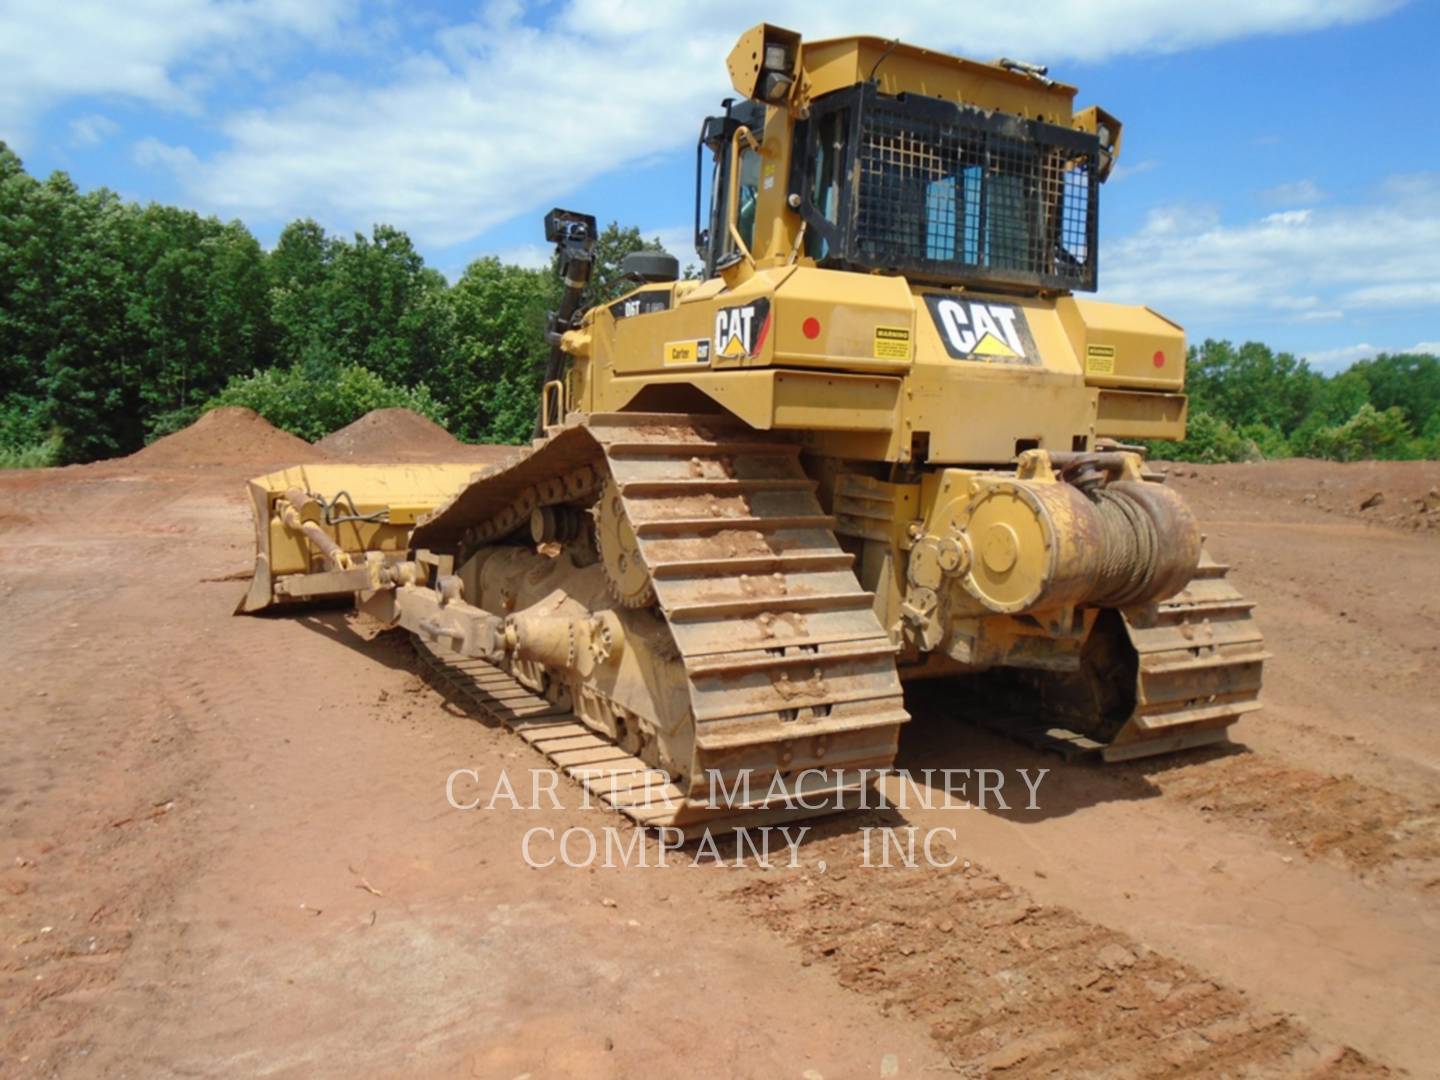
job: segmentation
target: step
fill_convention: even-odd
[[[764,533],[800,529],[818,529],[833,530],[837,520],[831,515],[797,515],[778,517],[721,517],[664,519],[634,523],[634,533],[641,538],[657,536],[737,530],[760,532]]]
[[[849,553],[836,551],[813,554],[780,554],[765,556],[747,556],[708,560],[677,560],[659,563],[650,567],[652,577],[659,580],[693,577],[716,577],[781,573],[798,573],[852,569],[855,557]]]
[[[613,442],[605,445],[609,457],[656,456],[707,457],[726,457],[744,454],[784,454],[798,456],[801,449],[797,444],[777,442],[745,440],[720,442],[700,441],[660,442]]]
[[[797,667],[814,667],[871,658],[894,656],[899,649],[886,638],[878,641],[866,642],[857,648],[820,651],[797,650],[786,655],[738,656],[732,659],[724,656],[692,663],[687,667],[692,678],[743,674]]]
[[[819,485],[816,481],[803,477],[791,478],[763,478],[749,479],[727,478],[689,478],[669,480],[632,480],[619,484],[623,496],[634,498],[706,495],[729,495],[793,491],[814,492]]]
[[[792,613],[824,612],[850,609],[870,611],[873,605],[874,593],[863,592],[827,593],[805,596],[764,597],[679,605],[666,609],[669,621],[685,623],[721,618],[744,618],[770,613],[778,615]]]

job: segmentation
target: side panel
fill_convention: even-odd
[[[1188,402],[1185,395],[1103,389],[1098,391],[1097,434],[1118,439],[1174,439],[1183,437],[1188,417]]]
[[[591,314],[588,407],[600,411],[698,407],[638,396],[649,387],[692,387],[756,428],[800,431],[812,447],[835,456],[902,462],[918,455],[935,464],[1003,464],[1030,448],[1069,452],[1094,448],[1097,438],[1180,438],[1184,431],[1184,337],[1179,328],[1149,310],[1064,297],[1027,297],[962,290],[913,289],[904,279],[796,266],[757,272],[731,289],[720,279],[695,286],[667,287],[680,293],[664,306],[618,301]]]
[[[827,433],[856,436],[855,456],[870,457],[877,450],[882,457],[893,451],[904,381],[897,377],[877,377],[837,373],[766,369],[728,372],[701,371],[686,375],[669,374],[636,378],[612,378],[597,399],[600,412],[623,411],[647,388],[677,384],[693,387],[754,428],[798,431],[808,440]]]
[[[1181,328],[1148,308],[1105,303],[1072,297],[1062,297],[1056,303],[1056,310],[1082,362],[1087,383],[1092,386],[1178,393],[1183,390],[1186,358],[1184,332]]]

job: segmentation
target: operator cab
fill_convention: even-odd
[[[1066,124],[1070,109],[1015,111],[916,92],[913,86],[870,70],[870,77],[815,95],[789,123],[781,101],[725,100],[725,114],[705,119],[697,147],[695,226],[697,250],[710,277],[756,249],[756,206],[764,205],[761,190],[784,184],[783,210],[801,232],[791,258],[828,268],[902,276],[915,283],[991,287],[1028,292],[1093,291],[1096,287],[1099,188],[1118,148],[1118,124],[1105,115],[1100,122]],[[944,59],[1001,86],[990,97],[1005,93],[1018,68],[1034,77],[1036,90],[1057,95],[1068,89],[1043,78],[1043,69],[1010,61],[987,65]],[[702,222],[703,151],[710,150],[708,214]],[[787,140],[788,147],[763,147],[769,115],[770,137]],[[929,65],[939,62],[935,55],[912,49]],[[891,68],[916,61],[896,55]],[[878,70],[890,55],[887,50],[873,66]]]
[[[766,111],[765,105],[752,101],[736,101],[727,98],[721,103],[724,115],[707,117],[703,122],[696,149],[695,218],[695,248],[704,265],[706,279],[712,277],[740,253],[728,231],[731,214],[728,197],[732,172],[731,144],[740,128],[746,128],[758,142],[763,142]],[[761,179],[760,155],[747,147],[740,153],[734,222],[747,247],[752,246]],[[710,174],[708,212],[702,225],[704,158],[706,150],[712,155]]]

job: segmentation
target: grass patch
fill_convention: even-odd
[[[8,446],[0,446],[0,469],[24,469],[52,467],[57,464],[61,447],[59,438],[51,438],[41,442],[16,447]]]

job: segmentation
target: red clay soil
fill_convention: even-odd
[[[1220,466],[1157,462],[1156,467],[1176,480],[1223,486],[1227,493],[1246,496],[1252,506],[1287,504],[1401,529],[1424,531],[1440,539],[1440,461],[1372,461],[1345,463],[1306,459],[1290,459]]]
[[[538,855],[553,856],[560,836],[629,828],[563,777],[550,800],[526,797],[545,765],[517,736],[477,721],[420,676],[408,643],[323,609],[258,620],[230,614],[250,575],[253,528],[243,482],[277,452],[270,442],[249,463],[178,468],[150,462],[226,420],[222,414],[122,462],[0,474],[0,651],[9,661],[0,725],[0,1076],[482,1076],[912,1077],[1435,1076],[1440,1045],[1440,713],[1433,674],[1440,665],[1440,528],[1386,522],[1440,483],[1440,463],[1167,466],[1267,635],[1264,708],[1236,724],[1233,747],[1117,764],[1062,760],[964,722],[964,686],[940,679],[910,686],[898,765],[927,787],[930,769],[1046,772],[1037,805],[910,806],[813,822],[794,859],[628,865],[531,866],[522,855],[530,829],[543,826]],[[890,828],[935,860],[872,866],[863,830]],[[445,785],[462,768],[461,799],[510,779],[526,805],[451,809]]]
[[[221,407],[209,411],[188,427],[158,440],[127,458],[134,464],[153,467],[176,467],[210,465],[252,464],[258,467],[272,463],[285,465],[321,461],[327,455],[304,440],[277,428],[250,409],[242,407]]]
[[[350,424],[318,441],[315,447],[331,458],[372,462],[426,460],[495,461],[509,453],[511,448],[467,445],[461,442],[442,427],[422,415],[405,408],[386,408],[372,411]]]

